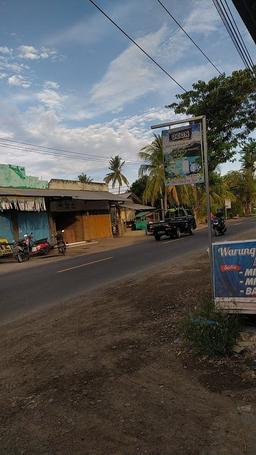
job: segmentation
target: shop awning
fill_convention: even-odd
[[[45,201],[43,197],[33,197],[27,198],[19,197],[7,196],[1,197],[0,195],[0,211],[9,210],[31,211],[35,211],[39,212],[42,211],[46,211]]]

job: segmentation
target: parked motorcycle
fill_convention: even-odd
[[[29,248],[27,244],[26,244],[24,240],[14,241],[12,248],[13,256],[19,263],[29,260],[30,255],[29,254]]]
[[[227,230],[225,223],[225,222],[224,218],[220,217],[215,217],[212,222],[212,226],[214,233],[214,234],[216,237],[219,236],[224,235]]]
[[[24,236],[24,241],[23,241],[29,250],[29,252],[30,256],[43,255],[47,255],[49,252],[51,248],[50,243],[49,243],[47,238],[45,238],[37,240],[33,240],[33,237],[32,232],[30,235],[26,234]]]

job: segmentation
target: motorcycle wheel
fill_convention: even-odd
[[[176,231],[176,238],[179,239],[180,239],[181,235],[181,231],[180,228],[177,228]]]
[[[218,237],[219,234],[217,229],[214,229],[214,233],[215,237]]]
[[[59,249],[58,250],[59,254],[65,255],[66,253],[66,246],[61,246],[57,248]]]
[[[157,234],[155,234],[155,239],[156,241],[160,241],[160,236]]]
[[[16,257],[16,260],[20,263],[24,262],[23,261],[23,255],[19,253],[18,253]]]

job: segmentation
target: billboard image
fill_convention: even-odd
[[[198,122],[185,127],[181,127],[162,131],[163,150],[165,175],[166,186],[171,186],[189,184],[204,183],[204,177],[202,153],[202,137],[201,126]]]
[[[236,309],[242,312],[247,312],[256,313],[256,240],[247,240],[245,241],[237,241],[216,243],[212,245],[213,257],[213,273],[214,295],[216,305],[221,308],[228,309]]]

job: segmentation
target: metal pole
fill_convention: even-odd
[[[211,285],[212,295],[213,293],[213,274],[212,251],[212,237],[211,214],[211,208],[210,193],[209,182],[208,159],[208,152],[207,137],[206,118],[204,115],[202,119],[203,135],[203,142],[204,158],[205,180],[206,195],[207,209],[207,215],[208,231],[209,253],[210,267],[211,281]]]

